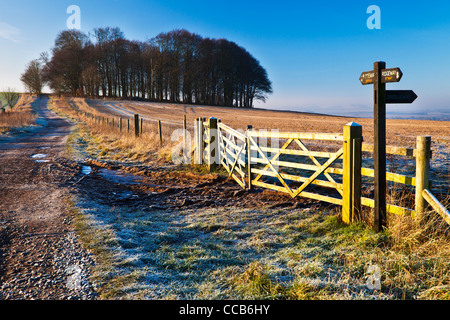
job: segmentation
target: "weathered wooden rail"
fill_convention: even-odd
[[[293,197],[301,196],[342,206],[342,220],[349,223],[362,220],[362,206],[374,208],[375,204],[374,199],[361,196],[363,184],[362,177],[374,178],[374,169],[363,167],[363,152],[373,153],[374,145],[363,143],[362,126],[353,122],[344,126],[343,133],[300,133],[254,130],[249,125],[246,131],[239,131],[227,126],[214,118],[197,118],[194,126],[195,137],[194,164],[206,163],[211,170],[218,165],[223,166],[231,177],[243,188],[260,187],[286,193]],[[416,172],[414,177],[392,172],[386,172],[386,180],[415,188],[415,208],[408,208],[393,204],[386,203],[386,211],[393,214],[410,216],[422,219],[427,203],[442,216],[445,221],[450,225],[450,212],[432,195],[429,178],[431,151],[431,138],[427,136],[419,136],[415,149],[390,146],[386,146],[386,153],[397,156],[414,157],[416,161]],[[313,150],[307,142],[332,141],[336,146],[334,151]],[[318,189],[328,188],[327,194],[319,193]],[[269,146],[267,139],[271,139]]]

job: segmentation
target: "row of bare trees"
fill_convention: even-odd
[[[33,83],[38,87],[46,82],[54,92],[83,96],[94,96],[149,99],[155,101],[163,101],[243,107],[252,107],[255,100],[264,101],[272,91],[271,84],[266,71],[250,53],[235,43],[224,39],[215,39],[205,38],[182,29],[160,34],[146,42],[127,40],[119,28],[96,28],[88,35],[77,30],[68,30],[60,32],[57,36],[51,57],[44,55],[30,63],[22,76],[22,80],[31,91],[35,91]],[[36,73],[41,81],[36,80]]]

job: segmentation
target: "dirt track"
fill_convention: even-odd
[[[95,296],[84,279],[85,269],[81,261],[88,262],[89,255],[79,247],[73,229],[69,213],[67,182],[72,178],[70,163],[60,157],[64,152],[67,138],[71,130],[71,124],[47,109],[48,96],[42,96],[33,103],[33,107],[37,111],[39,127],[35,128],[29,133],[0,140],[0,299],[56,299],[89,298]],[[81,288],[82,281],[85,288]]]

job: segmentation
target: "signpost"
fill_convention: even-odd
[[[374,70],[363,72],[360,77],[360,81],[363,85],[374,84],[374,187],[375,185],[374,196],[375,205],[374,214],[374,230],[377,232],[381,231],[386,225],[386,103],[411,103],[418,97],[412,90],[386,90],[386,83],[399,82],[403,75],[402,71],[398,68],[386,69],[386,63],[382,61],[374,62]]]

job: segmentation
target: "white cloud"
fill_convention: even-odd
[[[19,29],[4,22],[0,22],[0,38],[1,38],[18,43],[21,41],[17,39],[16,36],[20,34],[20,30]]]

